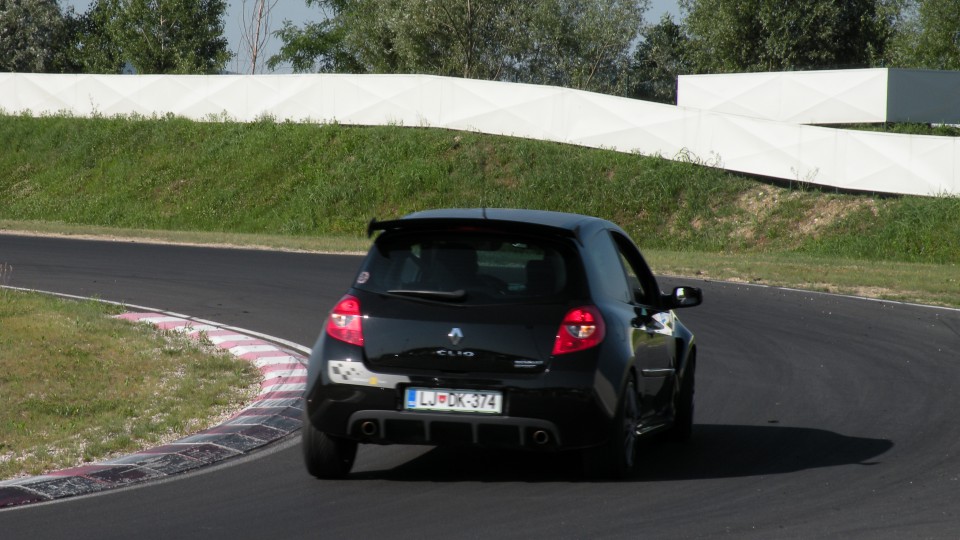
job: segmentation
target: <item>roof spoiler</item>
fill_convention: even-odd
[[[566,236],[579,239],[579,227],[572,229],[553,227],[548,225],[491,219],[455,218],[404,218],[393,220],[379,221],[374,217],[367,225],[367,238],[372,237],[377,231],[408,230],[423,230],[427,229],[440,230],[454,230],[458,229],[481,230],[505,230],[515,231],[520,230]]]
[[[367,236],[368,238],[372,237],[375,232],[380,229],[378,226],[378,224],[383,222],[379,222],[374,216],[369,222],[367,228]]]

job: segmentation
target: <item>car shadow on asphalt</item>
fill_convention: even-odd
[[[639,470],[629,481],[664,481],[727,478],[783,474],[810,469],[850,465],[870,466],[880,464],[877,459],[895,445],[890,440],[847,436],[821,429],[778,426],[712,425],[696,425],[692,442],[681,444],[651,439],[641,445]],[[438,447],[393,468],[355,472],[350,478],[398,481],[458,482],[465,481],[498,482],[563,482],[588,480],[582,473],[580,455],[575,452],[534,452],[456,447]]]

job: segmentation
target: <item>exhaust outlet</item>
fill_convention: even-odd
[[[541,445],[547,444],[550,440],[550,436],[546,431],[542,430],[538,430],[533,433],[533,439],[536,444]]]
[[[377,424],[372,421],[364,421],[361,425],[361,433],[366,436],[371,436],[377,433]]]

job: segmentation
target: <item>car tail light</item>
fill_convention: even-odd
[[[565,316],[557,333],[552,354],[557,355],[570,353],[591,348],[600,344],[605,335],[605,325],[599,310],[593,306],[583,306],[570,310]]]
[[[328,335],[336,339],[358,346],[363,346],[364,342],[362,327],[362,318],[359,300],[351,295],[345,295],[332,310],[328,320],[326,328]]]

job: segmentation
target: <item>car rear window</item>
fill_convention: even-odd
[[[551,299],[569,293],[578,281],[574,250],[561,241],[519,234],[462,231],[427,233],[420,231],[415,233],[385,233],[378,238],[357,278],[355,288],[380,293],[389,293],[442,301],[460,302],[468,304],[490,304]]]

